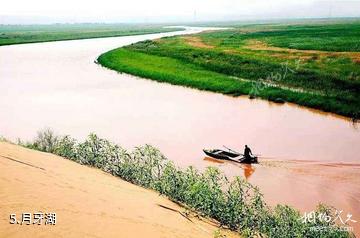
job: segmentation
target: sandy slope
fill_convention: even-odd
[[[214,231],[218,229],[208,222],[192,217],[190,222],[178,212],[164,208],[160,205],[183,212],[183,209],[155,192],[144,189],[121,180],[96,169],[86,167],[54,155],[34,151],[7,143],[0,142],[0,237],[132,237],[192,237],[197,238],[214,236]],[[9,217],[11,213],[16,213],[19,219],[24,211],[33,213],[39,211],[44,212],[55,212],[57,216],[57,222],[56,226],[42,225],[31,225],[9,224]],[[227,237],[237,237],[236,234],[227,232]]]

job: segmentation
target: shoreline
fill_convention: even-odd
[[[355,122],[360,119],[358,95],[360,85],[358,79],[359,70],[358,66],[360,54],[357,50],[357,46],[350,36],[343,36],[338,39],[338,45],[336,51],[328,46],[320,46],[312,25],[304,25],[293,31],[283,26],[276,30],[272,31],[272,25],[266,25],[259,29],[253,26],[252,31],[248,32],[241,27],[209,33],[204,32],[185,36],[177,36],[151,40],[147,40],[114,49],[101,54],[97,60],[101,65],[112,70],[125,73],[160,82],[233,96],[247,95],[251,99],[257,98],[281,104],[287,102],[314,109],[347,117]],[[325,24],[315,30],[322,34],[329,32],[334,35],[339,36],[343,30],[344,26],[340,24],[330,25]],[[298,43],[297,48],[292,47],[290,43],[293,38],[300,42],[306,38],[310,43]],[[359,25],[347,26],[356,29]],[[347,39],[352,44],[346,44]],[[321,39],[326,42],[326,37]]]
[[[271,86],[265,88],[255,97],[251,95],[253,81],[244,81],[242,82],[227,75],[208,70],[174,58],[143,53],[122,47],[105,52],[96,59],[97,63],[106,68],[120,73],[124,73],[136,76],[142,79],[155,81],[183,87],[192,88],[202,91],[206,91],[235,97],[246,96],[252,99],[259,99],[279,104],[290,103],[311,110],[316,110],[325,113],[334,114],[341,117],[344,117],[356,123],[359,119],[357,113],[352,111],[343,111],[343,103],[340,105],[334,98],[325,96],[312,94],[311,92],[298,92]],[[180,74],[177,68],[182,69],[188,67],[188,72],[182,71],[188,75],[195,75],[187,78]],[[211,85],[210,78],[218,78],[219,82]],[[161,62],[157,65],[153,64],[149,65],[144,65],[150,61]],[[142,64],[132,65],[132,61],[144,62]],[[174,68],[164,68],[165,62]],[[126,61],[119,62],[119,58],[126,59]],[[210,82],[201,82],[201,80],[208,81]]]
[[[153,34],[166,33],[179,31],[183,31],[186,29],[181,27],[177,28],[169,28],[163,27],[164,30],[157,30],[153,31],[149,30],[149,31],[144,30],[143,32],[139,31],[140,32],[132,32],[134,33],[127,32],[110,35],[106,36],[107,35],[89,36],[78,37],[68,38],[64,37],[64,38],[59,37],[59,39],[52,39],[36,40],[32,41],[14,42],[0,44],[0,47],[6,46],[17,45],[27,44],[42,43],[50,42],[65,41],[79,40],[94,39],[102,38],[123,37],[130,36],[145,35],[149,35]]]
[[[340,223],[323,223],[320,219],[311,223],[303,223],[300,211],[287,203],[279,203],[276,197],[270,207],[264,199],[264,195],[268,193],[268,187],[254,185],[247,180],[256,169],[250,169],[245,175],[246,179],[237,176],[229,180],[219,167],[207,167],[205,171],[200,171],[192,166],[185,168],[176,167],[172,161],[166,159],[158,149],[150,145],[140,146],[129,152],[121,147],[105,139],[99,138],[94,134],[90,134],[85,142],[78,142],[69,136],[57,136],[49,129],[42,132],[31,142],[23,143],[19,142],[20,146],[58,155],[81,164],[100,169],[130,183],[155,191],[186,208],[186,213],[179,213],[188,220],[189,210],[200,216],[212,219],[221,227],[225,227],[239,234],[247,236],[253,236],[257,234],[266,234],[271,237],[288,236],[295,232],[299,232],[306,236],[315,234],[311,227],[318,225],[326,227],[327,231],[323,233],[324,237],[330,237],[330,233],[334,232],[341,237],[350,237],[352,235],[340,230]],[[320,202],[315,207],[314,213],[319,215],[324,212],[328,213],[331,217],[335,216],[336,208]],[[279,228],[285,225],[285,230]],[[259,188],[264,189],[264,194]],[[11,161],[18,161],[10,158]],[[175,209],[167,208],[172,211]]]

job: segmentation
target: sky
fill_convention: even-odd
[[[295,18],[360,17],[360,0],[176,0],[134,0],[128,1],[112,0],[11,0],[9,1],[2,1],[0,8],[0,24],[24,23],[87,22],[171,22],[194,21],[218,21],[235,20],[287,18]]]

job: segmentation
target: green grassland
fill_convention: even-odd
[[[63,40],[84,39],[90,38],[109,37],[131,35],[145,34],[165,32],[173,31],[179,29],[171,28],[163,28],[163,25],[126,24],[52,24],[50,25],[0,25],[0,46],[5,45],[40,42],[55,41]]]
[[[237,96],[242,94],[280,102],[285,101],[354,118],[360,118],[360,45],[358,41],[360,34],[360,21],[354,21],[350,22],[313,24],[258,24],[241,26],[231,29],[219,31],[206,32],[190,36],[179,36],[163,38],[159,40],[141,42],[107,52],[98,58],[99,63],[109,68],[159,81]]]
[[[219,32],[212,34],[207,34],[208,38],[212,38],[218,40],[217,43],[221,43],[221,46],[237,47],[249,39],[257,39],[279,47],[307,50],[340,51],[353,51],[360,52],[360,46],[359,42],[360,32],[360,21],[355,21],[355,22],[319,25],[320,24],[308,25],[297,24],[293,25],[284,24],[276,25],[253,25],[240,27],[232,31],[228,31],[226,35]],[[239,33],[248,33],[246,34],[237,34]]]

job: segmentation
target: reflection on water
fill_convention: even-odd
[[[360,126],[360,121],[358,120],[354,120],[353,119],[352,124],[355,130],[359,130]]]
[[[245,164],[241,167],[243,167],[244,173],[244,177],[247,179],[249,179],[251,175],[255,172],[255,170],[254,166],[253,166],[250,164]]]
[[[209,157],[204,157],[204,159],[203,160],[211,163],[218,164],[222,164],[227,163],[232,165],[233,166],[234,166],[240,170],[243,170],[243,176],[248,180],[255,171],[255,167],[251,164],[242,164],[231,161],[225,161],[217,159],[216,159]],[[240,173],[239,174],[240,176]]]
[[[210,162],[215,163],[223,164],[224,162],[224,161],[216,159],[209,157],[204,157],[204,159],[202,160]]]

